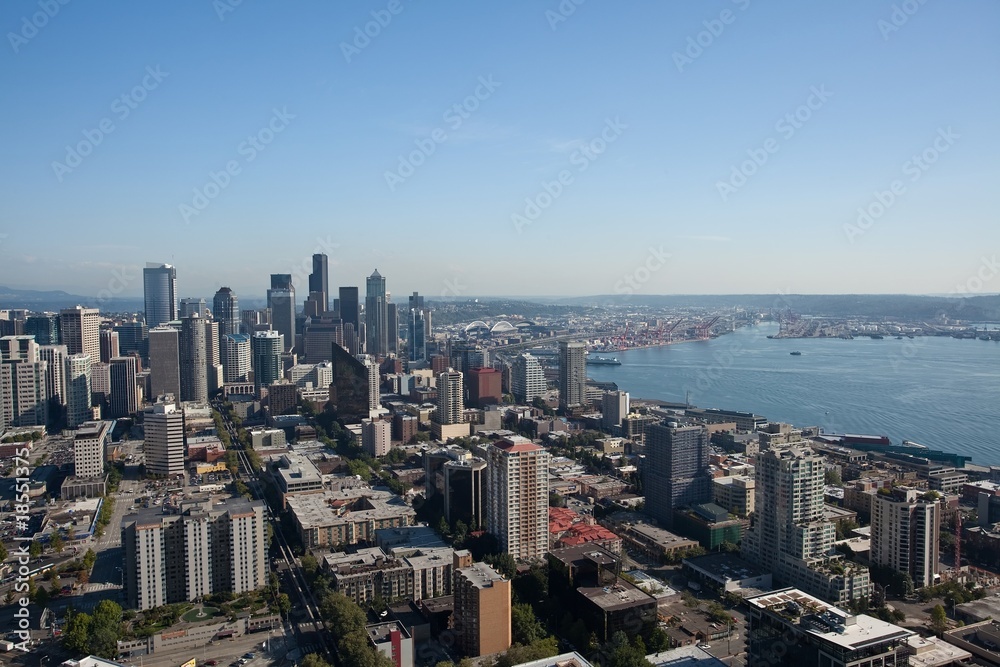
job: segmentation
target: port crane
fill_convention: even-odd
[[[715,316],[706,323],[701,324],[696,327],[696,330],[698,338],[703,340],[709,338],[709,333],[712,327],[720,320],[721,316]]]

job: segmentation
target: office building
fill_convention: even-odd
[[[219,333],[220,339],[226,335],[237,334],[241,333],[241,322],[238,296],[228,287],[221,287],[213,297],[213,306],[212,311],[214,320],[219,323]]]
[[[173,395],[156,398],[163,401],[146,408],[144,412],[144,448],[147,474],[166,476],[180,475],[184,473],[185,446],[184,433],[184,415],[175,405]]]
[[[281,380],[278,382],[270,384],[267,388],[267,400],[268,412],[272,416],[295,414],[297,410],[298,396],[298,389],[296,385],[286,380]]]
[[[219,333],[219,323],[207,317],[204,321],[206,348],[206,373],[208,390],[210,394],[222,388],[223,380],[223,367],[221,355],[221,341]]]
[[[462,373],[455,371],[447,371],[438,375],[437,379],[438,405],[435,415],[435,421],[440,424],[449,425],[462,423],[464,407],[464,381]]]
[[[339,306],[340,318],[346,328],[348,324],[352,325],[354,334],[358,335],[360,328],[360,311],[359,288],[352,286],[343,286],[339,288]],[[355,350],[351,354],[358,354]]]
[[[904,487],[895,487],[887,495],[875,493],[872,501],[870,562],[874,565],[888,567],[911,576],[914,586],[918,588],[934,585],[937,581],[939,568],[939,546],[941,515],[941,502],[936,492],[926,492]]]
[[[99,338],[100,316],[98,309],[86,308],[78,306],[60,311],[60,327],[63,344],[67,346],[67,350],[70,355],[81,354],[88,354],[92,364],[100,361],[100,342]]]
[[[146,324],[141,321],[129,321],[116,325],[114,328],[118,334],[119,340],[119,353],[122,355],[128,355],[139,354],[142,358],[146,357],[148,352],[147,343],[148,329]]]
[[[101,329],[99,333],[101,356],[101,362],[105,363],[109,363],[112,358],[120,356],[119,336],[117,331],[110,329]]]
[[[471,406],[482,408],[491,405],[499,405],[502,401],[501,372],[493,368],[473,368],[464,375],[468,381],[469,395],[469,402]]]
[[[56,345],[60,344],[59,318],[57,314],[53,313],[44,313],[30,316],[26,318],[24,326],[24,334],[34,336],[37,343],[43,346]]]
[[[267,304],[271,314],[271,327],[283,336],[283,352],[291,351],[295,344],[296,328],[296,311],[295,290],[292,284],[290,274],[271,274],[271,287],[267,292]]]
[[[173,266],[166,264],[147,263],[143,271],[145,311],[145,319],[147,327],[151,328],[165,324],[178,318],[178,302],[176,278],[176,270]],[[70,353],[76,353],[71,346]]]
[[[747,598],[745,603],[748,608],[746,635],[747,664],[786,667],[820,666],[825,667],[889,667],[910,665],[908,640],[915,636],[912,631],[864,614],[852,614],[793,587]],[[942,662],[920,664],[951,665],[951,658]]]
[[[255,332],[251,339],[251,349],[255,388],[259,396],[261,387],[271,384],[279,380],[282,375],[281,355],[284,348],[283,335],[276,330]]]
[[[315,294],[321,295],[318,301],[321,307],[319,313],[324,313],[330,310],[329,297],[329,289],[328,258],[326,254],[318,253],[312,256],[312,272],[309,276],[308,281],[308,288],[310,295]]]
[[[454,597],[453,627],[456,635],[456,645],[463,654],[470,657],[496,654],[507,650],[511,645],[511,606],[512,594],[511,583],[486,563],[472,563],[460,568],[458,561],[464,552],[458,551],[455,556],[453,593]]]
[[[110,360],[109,366],[110,380],[109,407],[109,417],[115,419],[130,416],[139,410],[140,397],[137,380],[137,366],[135,357],[115,357]]]
[[[471,529],[478,529],[486,525],[484,497],[484,486],[487,464],[484,459],[469,455],[455,458],[444,463],[441,468],[443,479],[444,515],[449,524],[461,520]]]
[[[548,467],[550,455],[544,448],[520,436],[511,437],[491,443],[486,449],[487,471],[487,530],[498,538],[501,550],[519,559],[532,560],[543,556],[548,548]]]
[[[181,320],[180,345],[180,401],[206,403],[208,399],[208,391],[207,368],[208,364],[205,320],[199,316],[194,314]]]
[[[390,301],[387,293],[386,315],[387,313],[387,354],[398,355],[399,347],[399,322],[398,309],[397,304]]]
[[[825,457],[804,446],[789,445],[763,452],[756,458],[756,494],[754,519],[744,535],[740,550],[744,558],[773,573],[775,579],[838,604],[846,603],[857,597],[868,597],[871,589],[868,570],[848,561],[834,551],[835,527],[824,516]]]
[[[675,510],[696,504],[708,502],[711,498],[711,480],[708,469],[710,452],[708,430],[701,426],[679,426],[672,422],[650,426],[646,435],[646,457],[643,469],[643,479],[646,496],[646,511],[666,529],[672,528]]]
[[[222,340],[224,383],[244,383],[250,381],[251,367],[251,340],[249,335],[240,333],[223,334]]]
[[[60,406],[65,406],[66,402],[66,361],[68,354],[66,345],[45,344],[39,346],[39,359],[46,362],[46,392],[51,405]]]
[[[190,298],[182,298],[179,303],[178,314],[178,319],[183,319],[195,314],[202,318],[206,318],[206,303],[204,299],[200,298]]]
[[[65,365],[66,407],[66,422],[68,428],[73,429],[78,427],[91,418],[91,397],[92,393],[91,370],[91,357],[86,354],[71,354],[66,357]]]
[[[731,513],[744,518],[750,516],[755,510],[755,478],[751,476],[728,476],[713,479],[713,502],[725,508]]]
[[[332,345],[330,399],[336,410],[339,417],[347,423],[357,423],[366,418],[370,418],[373,407],[378,408],[379,404],[378,381],[378,367],[364,355],[354,356],[338,345]],[[374,394],[372,379],[374,375]]]
[[[104,469],[111,437],[111,429],[112,423],[108,421],[87,421],[80,424],[73,438],[74,468],[74,476],[81,478],[88,478],[103,477]]]
[[[630,412],[630,402],[628,392],[620,391],[604,392],[602,399],[602,428],[606,431],[611,432],[612,430],[620,427],[622,419]]]
[[[142,611],[168,604],[188,602],[211,594],[226,593],[237,595],[265,586],[267,574],[264,502],[230,497],[218,505],[209,500],[183,500],[176,513],[166,514],[158,507],[141,510],[124,518],[121,527],[124,550],[124,576],[126,607]]]
[[[424,297],[415,292],[408,299],[407,338],[409,357],[410,361],[422,361],[427,359],[427,348],[426,343],[428,331],[426,322]]]
[[[586,345],[580,342],[560,341],[559,346],[559,401],[560,409],[566,410],[581,406],[585,403],[586,385]]]
[[[148,330],[148,359],[150,374],[150,398],[154,399],[159,395],[170,394],[179,398],[181,394],[180,349],[180,330],[170,326],[160,326]]]
[[[523,353],[515,358],[512,364],[511,375],[511,391],[516,401],[525,404],[529,404],[537,397],[543,397],[547,389],[547,383],[545,379],[544,372],[537,358],[529,353]]]
[[[2,422],[10,427],[45,426],[48,421],[47,362],[40,359],[39,347],[33,336],[21,335],[0,337],[0,398],[3,414]]]
[[[332,344],[340,345],[344,343],[342,326],[339,320],[335,320],[331,318],[311,318],[306,320],[303,337],[303,349],[306,361],[311,364],[330,361],[332,353]]]
[[[378,358],[382,358],[386,356],[389,350],[388,315],[386,289],[386,281],[376,269],[366,281],[365,320],[366,335],[365,340],[365,352]]]
[[[391,424],[387,421],[375,419],[364,419],[362,422],[362,444],[364,451],[374,457],[380,457],[388,455],[391,448]]]
[[[271,315],[269,307],[261,310],[245,309],[240,310],[241,324],[241,332],[251,335],[257,331],[270,330]]]

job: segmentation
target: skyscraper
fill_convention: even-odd
[[[73,429],[78,427],[91,418],[91,396],[92,392],[91,377],[91,357],[86,354],[70,354],[66,359],[65,385],[66,389],[66,419],[68,428]]]
[[[40,360],[39,347],[33,336],[5,336],[0,339],[0,394],[4,416],[2,421],[10,427],[37,426],[45,426],[48,420],[47,369],[47,362]]]
[[[144,412],[144,447],[147,471],[151,474],[167,476],[184,473],[184,415],[171,400],[174,397],[168,397],[165,401],[146,408]]]
[[[111,437],[111,429],[112,423],[108,421],[87,421],[79,425],[81,426],[74,436],[73,444],[74,456],[74,475],[83,478],[91,478],[103,476],[104,469],[107,456],[107,450]]]
[[[547,383],[544,376],[544,372],[537,358],[529,353],[523,353],[515,358],[512,364],[511,377],[511,391],[517,401],[521,403],[530,403],[537,397],[544,396],[547,389]]]
[[[548,468],[550,455],[544,448],[519,435],[491,443],[487,448],[487,530],[500,540],[501,551],[511,554],[514,558],[531,560],[543,557],[548,549]]]
[[[931,498],[926,492],[911,488],[897,487],[891,490],[891,495],[876,494],[872,501],[870,562],[875,565],[888,567],[911,576],[914,586],[919,588],[934,585],[939,569],[939,547],[941,512],[941,504],[935,493]]]
[[[561,409],[565,410],[582,405],[585,401],[586,391],[586,344],[579,342],[560,341],[559,346],[559,404]]]
[[[193,315],[181,320],[180,347],[180,383],[181,387],[180,400],[205,403],[208,399],[206,330],[203,318]]]
[[[120,356],[120,349],[118,332],[111,329],[101,329],[99,335],[101,350],[101,361],[108,364],[112,358]]]
[[[129,416],[138,411],[139,407],[139,399],[137,381],[137,369],[135,357],[115,357],[110,360],[110,379],[111,389],[109,399],[109,416],[115,419]]]
[[[180,400],[181,394],[180,351],[180,333],[177,329],[167,326],[160,326],[149,330],[148,336],[149,346],[149,361],[151,392],[150,400],[155,401],[157,397],[166,394],[173,395],[176,400]]]
[[[415,292],[408,298],[407,339],[410,361],[421,361],[427,359],[426,338],[426,331],[424,298]]]
[[[398,354],[399,332],[399,326],[398,309],[397,304],[390,302],[387,294],[386,314],[387,312],[387,354]]]
[[[271,274],[271,287],[267,292],[267,303],[271,313],[271,327],[283,336],[283,351],[289,351],[295,346],[296,321],[295,291],[291,281],[291,274]]]
[[[326,254],[319,253],[312,255],[312,272],[309,276],[309,294],[321,293],[322,295],[319,301],[322,308],[319,312],[327,312],[329,309],[329,290],[328,267],[328,258]]]
[[[240,317],[239,302],[236,294],[228,287],[220,287],[213,299],[213,317],[219,324],[219,332],[220,338],[230,334],[240,333]]]
[[[389,348],[388,339],[388,320],[386,296],[386,282],[376,269],[366,280],[365,320],[366,330],[366,353],[379,358],[386,356]]]
[[[438,405],[435,420],[441,424],[461,424],[464,408],[464,387],[463,376],[461,372],[451,370],[439,374],[437,379]]]
[[[675,423],[650,425],[645,437],[646,459],[643,471],[643,480],[646,493],[646,511],[668,530],[673,524],[675,509],[711,501],[711,481],[708,470],[710,449],[708,430],[701,426],[679,426]]]
[[[150,328],[178,319],[178,301],[176,279],[176,270],[173,266],[166,264],[147,263],[143,271],[145,310],[146,325]]]
[[[25,335],[34,335],[37,343],[40,345],[54,345],[59,344],[59,319],[57,314],[53,313],[45,313],[27,317],[25,322],[24,329]]]
[[[502,402],[501,373],[494,368],[474,368],[464,374],[468,382],[469,403],[474,407],[483,408],[489,405],[498,405]]]
[[[206,374],[208,389],[210,393],[222,388],[223,378],[223,370],[219,332],[219,323],[213,319],[204,319],[206,348]]]
[[[277,331],[259,331],[254,333],[251,339],[251,349],[255,388],[259,395],[261,386],[266,386],[279,380],[282,374],[281,354],[284,348],[283,343],[283,336]]]
[[[195,313],[200,317],[205,318],[206,304],[205,299],[188,297],[180,300],[178,312],[178,319],[183,319]]]
[[[355,335],[359,334],[360,326],[359,291],[358,287],[346,286],[341,286],[339,290],[340,316],[344,325],[351,324]]]
[[[511,582],[486,563],[469,563],[464,568],[457,562],[462,555],[461,550],[454,555],[456,562],[453,567],[454,625],[457,645],[465,655],[474,656],[490,655],[503,652],[510,648],[512,641],[511,621],[512,611],[512,595]]]
[[[613,428],[620,427],[622,418],[630,412],[630,402],[628,392],[620,391],[604,392],[602,399],[602,426],[604,430],[610,432]]]
[[[224,383],[241,383],[249,381],[251,369],[251,351],[250,336],[246,334],[234,333],[224,335],[222,348],[224,352],[223,364],[224,370]]]
[[[118,334],[119,338],[119,352],[123,355],[129,355],[137,353],[142,357],[146,357],[148,353],[147,340],[148,330],[146,324],[140,321],[129,321],[115,326],[115,330]]]
[[[67,349],[65,345],[39,345],[39,358],[47,363],[46,378],[46,391],[50,401],[63,407],[66,403],[66,382],[65,378],[66,368]]]
[[[66,344],[69,355],[86,354],[90,357],[91,363],[100,362],[100,341],[99,337],[100,321],[99,309],[84,308],[79,305],[73,308],[60,310],[60,325],[63,344]]]

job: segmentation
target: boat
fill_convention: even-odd
[[[586,361],[586,365],[621,365],[621,362],[615,357],[588,357]]]
[[[799,351],[793,351],[789,353],[791,354],[789,355],[796,356],[801,356],[802,353]]]
[[[896,336],[895,339],[897,340],[901,340],[904,338],[901,336]]]
[[[884,336],[879,334],[870,334],[869,337],[873,340],[880,340],[884,339]]]

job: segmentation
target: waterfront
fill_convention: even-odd
[[[905,438],[932,448],[970,455],[977,464],[1000,464],[1000,343],[939,337],[867,339],[767,339],[778,331],[777,324],[766,323],[709,340],[618,352],[622,366],[588,366],[587,373],[594,380],[613,381],[634,397],[684,402],[688,391],[692,405],[756,412],[771,420],[820,426],[827,432],[885,434],[897,444]]]

